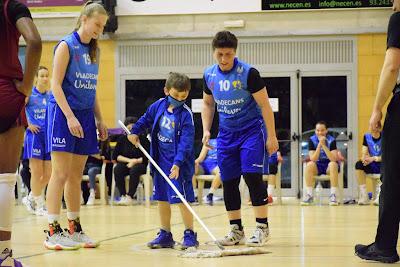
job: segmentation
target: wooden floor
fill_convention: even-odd
[[[297,200],[286,200],[284,205],[270,207],[269,221],[271,232],[271,239],[265,248],[272,253],[263,255],[215,258],[211,259],[184,259],[177,257],[179,251],[171,249],[155,250],[148,249],[145,244],[154,237],[158,229],[158,215],[156,205],[149,208],[142,206],[121,207],[101,206],[83,207],[81,213],[84,230],[93,238],[102,242],[98,249],[82,249],[72,252],[58,252],[46,250],[43,246],[47,221],[46,217],[37,217],[33,215],[28,215],[23,206],[16,207],[13,231],[13,246],[15,257],[19,258],[23,263],[33,267],[56,266],[64,267],[73,266],[139,266],[143,267],[160,266],[199,266],[203,267],[214,266],[222,267],[227,266],[261,266],[265,267],[282,266],[288,267],[293,266],[332,266],[336,267],[349,266],[380,266],[366,262],[354,256],[354,246],[357,242],[366,243],[372,241],[375,234],[378,208],[373,206],[341,206],[337,207],[321,206],[299,207]],[[214,234],[220,237],[226,234],[228,230],[228,224],[223,205],[220,203],[212,207],[208,206],[196,206],[195,209]],[[184,229],[180,219],[178,209],[173,208],[173,233],[176,241],[180,241]],[[243,206],[243,218],[246,234],[249,236],[254,227],[252,207]],[[201,244],[210,240],[204,231],[196,223],[196,229]],[[66,227],[65,211],[63,211],[62,227]],[[210,246],[202,245],[203,249]]]

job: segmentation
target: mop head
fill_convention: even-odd
[[[248,247],[232,249],[216,250],[197,250],[195,247],[191,247],[187,249],[182,253],[178,256],[184,258],[213,258],[229,256],[251,255],[264,254],[271,253],[260,247]]]

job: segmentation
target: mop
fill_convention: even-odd
[[[194,247],[186,249],[184,252],[179,255],[179,257],[190,258],[212,258],[228,256],[250,255],[261,254],[265,254],[269,253],[269,252],[260,247],[251,247],[232,249],[226,249],[221,245],[213,234],[200,218],[197,214],[188,203],[183,196],[160,167],[143,147],[138,143],[138,147],[162,176],[171,187],[178,196],[182,202],[188,209],[194,217],[212,239],[214,244],[220,249],[218,250],[202,250],[194,248]],[[119,120],[118,122],[127,135],[131,134],[128,128]]]

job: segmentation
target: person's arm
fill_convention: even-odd
[[[204,145],[203,144],[201,151],[199,155],[195,161],[197,163],[202,163],[205,159],[209,150],[209,148]]]
[[[193,149],[194,138],[195,132],[193,118],[192,119],[192,114],[187,113],[184,119],[183,120],[180,139],[178,145],[177,152],[174,158],[174,162],[173,164],[179,167],[188,159],[189,159]]]
[[[370,128],[376,130],[381,129],[382,109],[384,105],[388,99],[392,91],[396,84],[399,72],[400,66],[400,13],[394,13],[391,17],[389,22],[388,31],[388,48],[386,52],[383,66],[381,71],[379,80],[377,93],[373,107],[371,117],[369,122]]]
[[[363,160],[368,157],[370,156],[368,147],[364,145],[362,146],[362,150],[361,155],[362,153],[361,159]]]
[[[315,146],[311,139],[308,141],[308,145],[309,155],[310,160],[315,162],[318,161],[320,153],[321,147],[319,143],[318,144],[316,148]]]
[[[260,107],[263,119],[267,129],[267,144],[266,144],[269,154],[275,153],[278,149],[279,147],[276,135],[275,129],[275,125],[274,116],[269,100],[268,94],[266,88],[264,87],[263,89],[257,92],[252,94],[255,100],[259,107]]]
[[[326,141],[322,142],[321,146],[328,158],[331,162],[336,162],[338,159],[336,143],[336,141],[332,141],[332,142],[328,148],[326,145]]]
[[[96,126],[99,132],[99,137],[101,141],[105,141],[108,137],[108,131],[106,126],[103,121],[102,115],[100,110],[100,106],[98,100],[97,94],[96,93],[95,100],[94,113],[96,120]]]
[[[215,103],[212,94],[208,94],[204,92],[203,93],[203,106],[201,114],[202,123],[203,127],[203,135],[202,142],[205,146],[209,146],[209,142],[211,135],[210,131],[211,129],[214,116],[215,112]]]
[[[67,120],[68,127],[72,135],[82,139],[84,136],[83,130],[79,121],[78,121],[68,103],[62,88],[62,85],[70,58],[68,45],[63,41],[59,43],[59,44],[55,51],[53,67],[53,76],[51,80],[51,85],[52,91],[58,105],[62,111]]]
[[[16,22],[16,27],[23,37],[26,43],[25,69],[22,82],[14,81],[16,85],[18,90],[26,96],[30,95],[32,88],[34,79],[37,72],[40,61],[42,50],[42,43],[40,35],[36,27],[31,18],[25,17],[21,17]]]

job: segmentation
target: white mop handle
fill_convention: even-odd
[[[158,165],[154,160],[142,146],[139,142],[138,147],[144,154],[153,165],[159,172],[171,187],[178,196],[183,203],[188,209],[204,229],[213,240],[213,241],[217,242],[216,238],[211,232],[192,208],[188,203],[183,196],[176,187],[171,181],[170,179]],[[125,131],[128,135],[131,134],[128,128],[119,120],[120,121],[118,121],[120,125]]]

